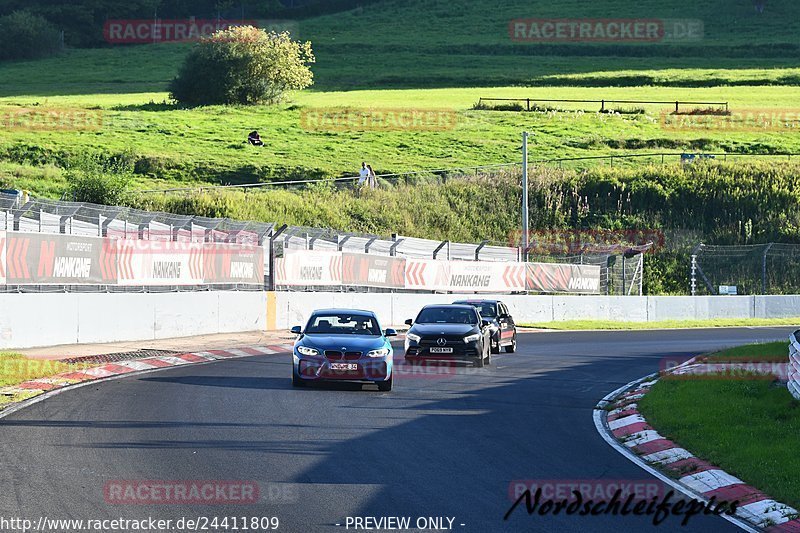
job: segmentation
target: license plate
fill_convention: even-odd
[[[443,347],[434,347],[430,348],[430,353],[444,354],[447,353],[453,353],[453,348],[449,347],[441,348]]]
[[[352,363],[331,363],[331,370],[352,371],[358,371],[358,364]]]

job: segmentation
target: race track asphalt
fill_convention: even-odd
[[[344,531],[347,517],[454,517],[454,531],[733,531],[737,528],[718,517],[694,517],[686,528],[673,516],[655,528],[650,517],[614,516],[529,516],[521,506],[504,522],[503,517],[510,506],[509,487],[514,480],[564,481],[597,480],[608,483],[654,479],[608,445],[597,432],[592,419],[593,407],[604,394],[658,369],[665,361],[742,343],[785,339],[793,328],[743,328],[737,329],[616,332],[561,332],[520,334],[518,353],[498,355],[486,369],[404,369],[397,374],[394,392],[382,394],[372,387],[342,385],[293,389],[290,383],[290,358],[285,355],[256,357],[177,368],[93,384],[65,392],[0,419],[0,518],[116,519],[278,516],[281,532]],[[250,480],[260,487],[260,502],[249,505],[204,504],[112,505],[105,501],[103,487],[115,480]]]

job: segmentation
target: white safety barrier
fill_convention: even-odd
[[[274,296],[274,321],[269,321],[279,330],[303,323],[314,309],[340,307],[374,310],[384,325],[402,325],[406,319],[414,318],[421,308],[426,304],[449,303],[461,299],[480,298],[499,299],[505,302],[517,322],[543,322],[573,320],[610,320],[644,322],[655,322],[667,320],[686,320],[756,318],[787,318],[800,317],[800,296],[581,296],[551,295],[533,296],[492,294],[478,295],[328,292],[276,292]]]
[[[314,309],[342,307],[374,310],[384,326],[398,326],[416,315],[424,305],[450,302],[477,296],[449,294],[318,292],[203,291],[199,292],[151,293],[0,293],[0,350],[62,344],[137,341],[206,334],[274,329],[283,330],[304,323]],[[732,318],[779,318],[800,317],[800,296],[575,296],[555,295],[537,296],[491,294],[479,296],[504,300],[517,323],[573,320],[608,320],[654,322],[669,320]]]
[[[208,334],[264,330],[266,326],[266,293],[259,291],[205,291],[199,292],[131,293],[0,293],[0,350],[65,344],[137,341]]]
[[[789,347],[788,381],[787,385],[790,392],[796,399],[800,399],[800,344],[797,337],[800,330],[798,330],[791,334],[789,338],[790,342]]]

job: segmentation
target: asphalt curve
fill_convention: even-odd
[[[177,368],[98,383],[65,392],[0,419],[0,517],[75,519],[217,517],[279,517],[279,531],[344,531],[348,517],[419,517],[452,517],[454,531],[639,531],[654,528],[651,517],[613,516],[529,516],[522,505],[506,521],[502,518],[511,505],[508,486],[516,480],[550,480],[653,481],[648,475],[609,446],[597,433],[592,420],[593,405],[605,394],[634,379],[659,369],[664,361],[737,344],[786,338],[792,328],[737,329],[639,332],[565,332],[520,334],[518,353],[496,356],[488,368],[402,370],[398,373],[393,393],[379,393],[374,387],[332,386],[292,389],[289,378],[290,362],[286,355],[257,357]],[[260,486],[260,501],[249,505],[209,504],[131,505],[108,503],[103,488],[114,480],[249,480]],[[686,528],[673,516],[657,527],[660,531],[736,530],[729,522],[711,516],[693,518]]]

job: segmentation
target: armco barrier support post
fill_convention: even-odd
[[[434,260],[437,259],[437,256],[440,251],[447,245],[449,245],[449,241],[442,241],[436,248],[433,252],[432,257]]]
[[[268,243],[268,260],[269,276],[268,289],[270,292],[274,292],[276,287],[275,270],[275,240],[289,227],[284,224],[276,232],[273,228],[268,235],[269,242]]]
[[[481,250],[490,242],[488,240],[484,240],[476,247],[475,254],[475,261],[479,261],[480,259],[480,254]]]
[[[406,239],[401,239],[403,238],[398,239],[398,235],[393,233],[392,237],[393,243],[390,248],[389,251],[389,255],[393,257],[397,255],[397,247]]]

